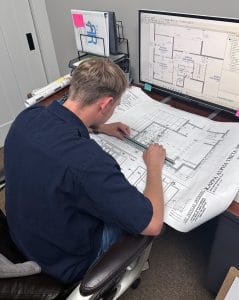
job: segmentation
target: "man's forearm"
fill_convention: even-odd
[[[144,191],[144,195],[149,199],[152,205],[153,209],[153,215],[151,220],[151,224],[153,228],[157,228],[157,225],[160,229],[161,228],[163,224],[164,210],[164,202],[163,195],[162,178],[161,173],[157,172],[153,170],[149,170],[147,173],[147,177],[146,186]]]

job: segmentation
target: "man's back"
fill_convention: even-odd
[[[112,223],[129,232],[140,233],[149,222],[152,214],[152,208],[149,202],[127,182],[121,173],[116,162],[108,155],[93,141],[89,137],[87,129],[81,121],[71,112],[55,102],[47,108],[37,106],[29,109],[20,114],[10,130],[5,146],[6,194],[6,207],[7,217],[13,239],[18,247],[29,259],[37,261],[45,272],[49,273],[65,282],[72,282],[80,279],[97,255],[100,243],[104,222]],[[132,211],[133,219],[131,214],[125,216],[125,210]],[[141,219],[141,212],[145,212],[145,219]]]
[[[6,195],[6,212],[12,235],[17,245],[29,259],[37,260],[47,272],[49,263],[53,264],[53,275],[58,275],[58,268],[66,269],[62,264],[72,264],[76,269],[76,261],[81,261],[79,268],[83,271],[76,270],[76,274],[83,274],[91,262],[90,258],[96,256],[97,249],[95,244],[89,249],[90,241],[86,238],[89,233],[83,233],[84,228],[76,229],[79,225],[79,218],[88,218],[84,215],[80,216],[80,205],[76,198],[79,193],[76,183],[77,169],[74,175],[74,166],[80,166],[79,160],[80,153],[76,154],[78,146],[74,144],[80,141],[77,135],[77,126],[81,120],[73,120],[77,123],[66,126],[65,121],[48,112],[45,108],[38,107],[22,113],[11,130],[5,144],[5,162],[7,186]],[[93,223],[91,228],[85,230],[98,230],[98,244],[102,228],[97,221],[92,219],[89,223]],[[69,274],[60,275],[61,278],[70,279],[73,271],[69,268]],[[67,251],[71,251],[73,255],[79,257],[66,256]],[[82,138],[87,144],[89,140]],[[82,132],[86,134],[83,127]],[[58,261],[61,265],[57,266]]]

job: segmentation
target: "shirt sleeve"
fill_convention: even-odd
[[[152,217],[153,211],[151,202],[133,186],[129,182],[122,173],[118,164],[111,156],[106,153],[97,145],[97,150],[93,153],[88,153],[88,158],[85,164],[84,170],[81,174],[80,179],[81,184],[84,188],[88,199],[87,203],[84,203],[84,208],[89,213],[100,219],[105,223],[114,225],[129,233],[138,234],[144,230],[150,222]]]

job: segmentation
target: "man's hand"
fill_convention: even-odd
[[[148,171],[152,171],[161,172],[164,162],[166,156],[166,152],[162,145],[156,144],[152,144],[144,151],[143,156],[143,158],[146,165]]]
[[[128,136],[130,133],[130,129],[127,125],[120,122],[114,122],[116,123],[104,124],[100,125],[98,128],[99,133],[103,133],[108,135],[116,137],[119,139],[124,140],[124,136]]]

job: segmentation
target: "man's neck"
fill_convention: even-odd
[[[68,99],[64,102],[63,106],[69,110],[77,116],[84,124],[87,128],[90,128],[95,122],[95,116],[96,114],[94,105],[83,106],[78,103],[80,102],[74,101],[70,100],[72,99]]]

